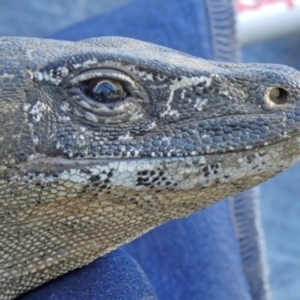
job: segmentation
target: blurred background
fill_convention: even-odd
[[[295,300],[300,299],[300,163],[294,167],[261,185],[260,190],[260,197],[261,219],[265,233],[267,254],[269,265],[269,276],[273,297],[277,300]],[[239,0],[236,4],[238,14],[237,25],[239,40],[242,46],[241,57],[242,62],[256,62],[285,64],[300,70],[300,0]],[[22,1],[16,0],[0,0],[0,35],[42,37],[77,22],[125,4],[131,0],[113,0],[109,1],[101,0],[41,0],[37,1],[33,0]]]

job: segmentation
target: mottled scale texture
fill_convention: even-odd
[[[109,37],[73,42],[5,37],[0,40],[0,299],[11,299],[53,278],[84,265],[143,234],[152,228],[172,219],[182,217],[224,198],[254,186],[294,164],[300,158],[300,73],[286,66],[251,64],[229,64],[207,61],[151,44],[124,38]],[[96,96],[91,87],[103,80],[120,89],[121,98],[110,102]]]

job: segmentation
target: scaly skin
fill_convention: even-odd
[[[81,41],[77,43],[47,40],[18,38],[0,38],[0,299],[10,299],[59,275],[84,265],[170,219],[182,217],[224,198],[254,186],[294,164],[300,158],[300,95],[300,73],[285,66],[250,64],[229,64],[207,61],[158,46],[129,39],[108,37]]]

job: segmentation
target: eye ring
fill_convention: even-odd
[[[135,85],[133,80],[126,74],[117,70],[104,68],[103,69],[99,68],[101,69],[94,69],[80,73],[74,77],[69,81],[72,86],[76,86],[80,85],[85,82],[94,79],[107,79],[127,83],[133,86]]]

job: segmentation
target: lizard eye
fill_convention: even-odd
[[[122,72],[112,69],[96,69],[84,72],[78,75],[71,80],[71,84],[80,88],[81,92],[87,97],[86,102],[91,101],[95,103],[90,105],[105,105],[111,108],[123,102],[133,93],[135,89],[135,85],[132,79],[127,75]]]
[[[92,80],[86,84],[86,85],[83,89],[84,93],[85,93],[90,97],[96,100],[101,103],[106,103],[115,102],[123,99],[127,96],[126,95],[125,91],[121,83],[115,80],[107,79],[95,79],[97,80]]]
[[[147,94],[141,85],[125,72],[119,70],[107,68],[100,68],[83,71],[68,80],[68,100],[64,105],[64,110],[72,111],[76,115],[94,122],[105,124],[117,124],[127,122],[136,122],[142,118],[150,102]]]

